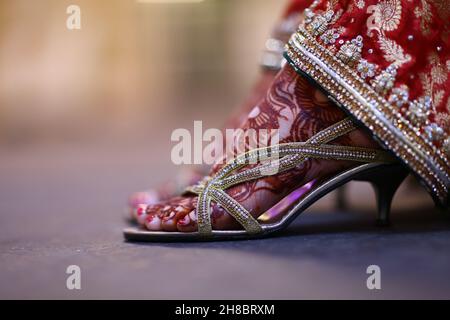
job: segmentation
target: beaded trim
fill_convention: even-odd
[[[246,209],[223,191],[234,185],[290,170],[310,158],[358,161],[359,162],[392,162],[396,161],[391,155],[384,151],[373,149],[327,144],[325,144],[355,129],[351,118],[347,118],[321,131],[305,142],[285,143],[267,147],[255,149],[240,155],[225,165],[212,177],[206,177],[199,183],[186,189],[190,193],[198,194],[197,212],[198,232],[206,236],[211,234],[212,230],[210,218],[212,200],[221,206],[240,223],[249,234],[255,234],[261,232],[262,228]],[[238,170],[252,163],[261,163],[261,159],[271,161],[240,172],[234,173]]]
[[[364,82],[352,68],[316,41],[303,26],[293,35],[287,45],[287,51],[285,55],[289,63],[300,73],[306,74],[318,83],[322,88],[326,90],[335,101],[346,109],[361,122],[366,126],[380,139],[416,173],[423,179],[430,190],[439,200],[445,203],[448,196],[448,190],[450,183],[448,164],[443,153],[430,143],[407,121],[401,115],[396,109],[369,85]]]

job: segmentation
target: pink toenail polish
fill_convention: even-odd
[[[140,206],[137,210],[137,215],[140,216],[145,213],[145,209],[141,207]]]
[[[136,208],[136,218],[139,224],[144,224],[146,216],[147,216],[147,205],[141,204]]]
[[[144,214],[146,210],[147,206],[148,205],[140,204],[138,205],[137,205],[133,212],[133,215],[136,217],[134,218],[138,218]]]

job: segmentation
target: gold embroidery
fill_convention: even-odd
[[[433,54],[430,58],[430,63],[433,65],[431,69],[431,76],[433,83],[440,84],[442,84],[447,80],[448,74],[445,70],[443,66],[439,61],[437,56]]]
[[[433,53],[427,58],[431,66],[431,69],[429,73],[423,73],[419,74],[423,89],[426,95],[430,96],[432,99],[433,108],[435,109],[444,102],[443,99],[446,92],[441,88],[439,88],[439,85],[443,85],[447,81],[448,75],[442,63],[440,63],[438,56]]]
[[[409,100],[409,90],[406,84],[396,80],[397,70],[412,59],[406,50],[397,40],[398,34],[390,33],[398,29],[402,18],[406,19],[404,0],[382,0],[366,8],[369,17],[366,21],[368,38],[376,36],[376,47],[367,49],[368,54],[374,53],[374,49],[380,49],[383,59],[390,64],[385,70],[377,70],[377,65],[369,65],[362,51],[362,40],[360,46],[343,39],[338,41],[334,31],[339,27],[345,27],[354,21],[337,21],[336,16],[329,20],[318,41],[317,34],[311,35],[308,24],[312,22],[305,20],[304,28],[301,26],[288,45],[288,61],[298,69],[310,76],[320,84],[340,103],[381,138],[387,145],[410,165],[424,180],[434,193],[443,199],[447,197],[449,184],[448,167],[450,152],[450,139],[448,135],[450,116],[442,109],[445,105],[450,108],[450,101],[447,97],[446,85],[449,77],[450,60],[442,60],[441,54],[433,53],[423,67],[426,71],[422,73],[410,74],[407,78],[419,80],[423,90],[420,97],[411,96],[415,100]],[[417,8],[412,13],[411,22],[423,30],[431,28],[435,2],[443,0],[421,0]],[[329,2],[326,11],[311,12],[311,16],[331,11]],[[356,90],[358,94],[351,95],[357,83],[361,83],[362,87]],[[436,47],[437,52],[441,52],[443,47]],[[366,102],[362,105],[360,100],[361,96]],[[404,146],[398,144],[400,137]],[[356,0],[350,3],[355,8]],[[387,128],[378,128],[386,124]],[[394,130],[401,130],[401,135]],[[408,76],[402,74],[403,80]],[[347,4],[346,12],[350,11]],[[337,26],[330,22],[336,21]],[[343,83],[340,79],[347,79]],[[431,161],[438,161],[436,165]],[[379,123],[380,118],[383,124]]]
[[[436,121],[441,127],[446,128],[450,128],[450,99],[448,99],[446,105],[446,110],[443,112],[438,112],[436,116]],[[450,152],[448,155],[449,159],[450,157]]]
[[[385,35],[380,35],[378,42],[380,46],[380,48],[384,53],[384,57],[388,62],[392,62],[394,64],[398,66],[400,66],[405,63],[410,61],[411,57],[409,54],[405,54],[402,47],[399,45],[394,41],[385,37],[383,36]]]
[[[315,36],[320,35],[326,31],[333,17],[334,13],[332,10],[329,10],[323,14],[319,14],[315,15],[312,19],[312,22],[307,25],[308,30],[311,34]]]
[[[365,5],[365,1],[363,0],[357,0],[356,5],[359,9],[363,9]]]
[[[445,93],[444,90],[438,90],[434,93],[433,98],[433,105],[439,106],[437,105],[439,105],[443,102],[443,98]]]
[[[401,1],[399,0],[386,0],[378,3],[378,4],[369,6],[366,12],[372,14],[367,20],[368,35],[371,36],[372,30],[376,30],[383,35],[384,31],[391,31],[396,30],[400,22],[402,10]]]
[[[341,9],[335,12],[333,17],[331,21],[330,20],[330,24],[335,24],[337,21],[341,16],[343,12],[343,10]]]
[[[384,57],[387,61],[392,63],[397,66],[399,66],[411,60],[410,55],[404,53],[403,48],[394,41],[390,39],[385,35],[385,31],[391,31],[396,30],[401,20],[402,9],[401,0],[386,0],[374,5],[368,6],[367,13],[372,14],[367,20],[367,32],[368,36],[372,37],[374,31],[377,31],[379,36],[378,41],[380,48],[384,53]]]
[[[357,36],[356,38],[351,40],[352,41],[346,41],[340,48],[337,54],[337,57],[347,65],[351,67],[353,67],[361,58],[361,53],[363,45],[363,40],[362,36]]]
[[[384,142],[388,148],[404,160],[416,173],[420,175],[426,184],[438,198],[445,202],[448,195],[448,189],[450,182],[448,161],[444,156],[439,143],[433,144],[428,137],[442,131],[435,126],[429,127],[425,134],[417,129],[399,113],[397,108],[389,103],[352,70],[326,48],[324,47],[301,26],[288,43],[286,56],[289,63],[302,72],[310,76],[322,86],[337,102],[348,110]],[[417,115],[426,120],[427,109],[431,104],[431,99],[423,97],[423,101],[417,101]]]
[[[339,0],[331,0],[327,2],[329,3],[328,4],[327,6],[328,10],[332,10],[338,3]]]
[[[444,128],[446,128],[450,127],[450,114],[444,113],[437,113],[436,118],[436,122],[441,126]],[[449,101],[448,99],[449,103],[447,104],[450,104],[450,99]],[[450,158],[450,155],[449,156]]]
[[[343,27],[339,27],[337,28],[333,28],[329,29],[320,36],[320,38],[323,42],[323,43],[327,45],[330,44],[334,44],[336,41],[345,30]]]
[[[420,20],[420,24],[421,30],[424,35],[428,35],[430,32],[430,27],[429,25],[432,20],[432,14],[431,10],[430,5],[426,0],[421,0],[422,8],[416,7],[414,11],[415,14],[417,18],[421,18]]]

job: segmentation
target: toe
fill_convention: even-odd
[[[162,229],[166,231],[179,231],[178,227],[179,221],[186,221],[188,215],[194,208],[193,202],[191,198],[183,198],[181,199],[177,199],[177,201],[172,202],[170,206],[166,210],[162,212]],[[183,224],[183,222],[180,223]]]
[[[150,205],[158,203],[159,199],[157,192],[153,190],[148,190],[150,191],[137,192],[131,195],[128,200],[128,210],[133,218],[136,218],[136,212],[139,206],[142,205]]]
[[[145,226],[148,230],[153,231],[157,231],[161,230],[161,220],[158,216],[157,214],[151,214],[147,216],[145,220]]]
[[[159,204],[147,206],[145,212],[142,216],[143,217],[138,218],[138,222],[140,222],[149,230],[154,231],[158,231],[162,229],[162,219],[164,215],[164,210],[170,207],[167,203],[159,203]]]
[[[178,221],[186,221],[186,217],[194,208],[192,197],[175,197],[164,202],[155,205],[147,206],[146,210],[142,214],[142,208],[139,212],[141,213],[137,221],[141,221],[145,225],[147,229],[154,231],[160,230],[169,232],[178,231]]]
[[[160,215],[161,221],[161,229],[165,231],[177,231],[176,224],[176,218],[177,212],[174,211],[173,208],[170,208],[168,213],[164,214],[165,215]]]
[[[177,227],[178,231],[183,232],[193,232],[197,231],[197,216],[195,210],[191,210],[190,212],[186,214],[181,218],[177,221]]]
[[[143,225],[147,216],[147,209],[148,205],[146,204],[138,204],[134,210],[133,208],[133,216],[139,224]]]
[[[240,227],[236,222],[233,217],[228,214],[220,205],[213,203],[211,206],[211,224],[213,230],[220,230],[235,229]],[[192,210],[177,221],[177,227],[178,231],[183,232],[194,232],[198,230],[197,222],[197,218],[196,205],[197,198],[193,198],[191,203],[192,207]]]

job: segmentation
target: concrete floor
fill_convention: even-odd
[[[121,231],[125,224],[123,220],[123,204],[128,193],[168,177],[173,170],[164,165],[164,159],[155,159],[151,152],[135,147],[116,143],[100,147],[94,143],[90,146],[46,146],[2,149],[0,163],[0,298],[23,298],[30,299],[53,298],[72,299],[87,298],[188,299],[199,298],[225,299],[410,298],[450,298],[450,225],[449,218],[433,210],[427,195],[416,190],[403,189],[398,195],[391,228],[381,229],[374,226],[373,199],[367,188],[350,186],[350,199],[356,209],[346,212],[337,212],[332,208],[333,194],[299,218],[288,231],[276,238],[249,241],[210,243],[137,244],[124,242]],[[81,290],[66,290],[66,267],[73,264],[81,266]],[[374,264],[381,267],[381,290],[368,290],[366,286],[366,267]],[[160,149],[162,154],[168,150]],[[150,175],[141,174],[151,171]]]

